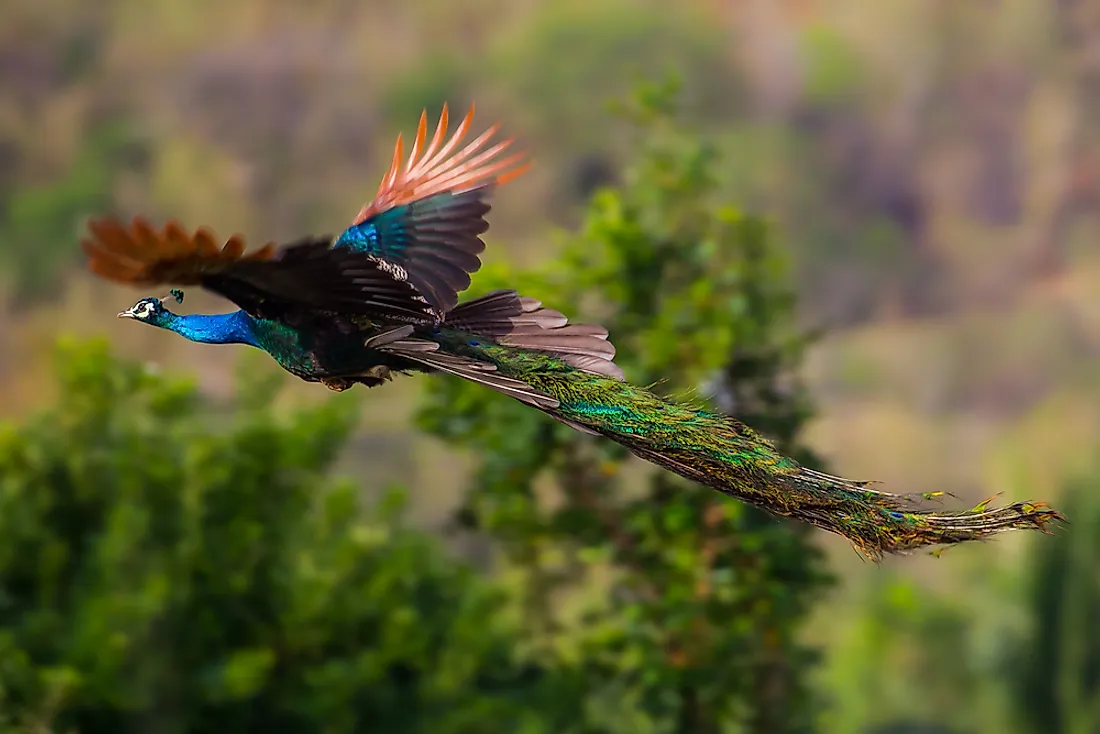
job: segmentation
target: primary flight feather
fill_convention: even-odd
[[[736,418],[672,402],[625,380],[606,329],[580,323],[508,289],[458,303],[480,263],[491,191],[526,170],[522,153],[503,156],[513,140],[488,144],[499,128],[495,125],[462,147],[472,121],[473,107],[448,139],[448,111],[445,105],[434,134],[427,140],[427,116],[423,113],[407,160],[399,135],[391,164],[376,193],[338,237],[309,237],[281,248],[270,243],[249,253],[238,235],[221,244],[206,230],[189,233],[174,222],[158,230],[139,218],[125,226],[111,219],[92,221],[83,244],[92,271],[103,278],[134,285],[198,285],[234,301],[241,309],[229,314],[175,315],[158,298],[144,298],[120,315],[164,328],[197,342],[247,344],[267,351],[286,371],[336,390],[380,385],[397,372],[441,372],[460,377],[512,397],[583,433],[610,438],[651,463],[781,516],[796,518],[845,537],[870,558],[920,547],[982,539],[1010,529],[1041,529],[1062,516],[1042,503],[1023,502],[992,510],[985,503],[964,512],[934,512],[921,508],[916,500],[804,468]]]

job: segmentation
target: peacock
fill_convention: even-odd
[[[310,236],[280,248],[271,242],[247,254],[240,234],[221,244],[205,227],[190,233],[174,220],[159,230],[140,217],[125,225],[111,218],[92,219],[83,246],[93,273],[116,282],[147,287],[197,285],[232,300],[240,309],[226,314],[179,315],[168,310],[162,297],[145,297],[118,315],[172,331],[192,341],[210,344],[244,344],[263,350],[291,374],[337,391],[382,385],[396,374],[443,373],[465,379],[513,398],[578,431],[617,442],[643,460],[780,516],[795,518],[844,537],[871,560],[924,547],[983,539],[1011,529],[1047,529],[1061,514],[1041,502],[1022,502],[991,509],[986,501],[969,510],[943,513],[922,508],[920,500],[935,495],[905,496],[876,490],[872,484],[817,472],[780,453],[772,443],[736,418],[672,400],[629,382],[614,360],[616,350],[605,327],[572,322],[567,316],[513,290],[498,290],[460,303],[459,297],[480,267],[492,191],[528,170],[524,153],[502,155],[514,143],[512,137],[487,147],[500,126],[494,125],[461,149],[475,113],[472,105],[456,131],[448,139],[448,109],[444,106],[431,141],[427,141],[427,112],[422,113],[407,161],[399,134],[391,163],[373,199],[363,206],[347,229],[335,236]],[[182,304],[184,292],[174,287],[169,297]]]

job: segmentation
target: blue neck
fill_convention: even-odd
[[[225,314],[207,314],[181,315],[165,312],[165,318],[159,325],[195,342],[211,344],[243,344],[259,347],[251,328],[251,317],[242,310]]]

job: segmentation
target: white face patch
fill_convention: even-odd
[[[144,301],[134,306],[133,313],[136,319],[148,319],[155,311],[153,302],[148,301]]]

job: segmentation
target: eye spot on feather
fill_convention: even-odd
[[[480,342],[479,342],[475,340],[472,340],[467,343],[471,346],[475,347],[480,346]]]

